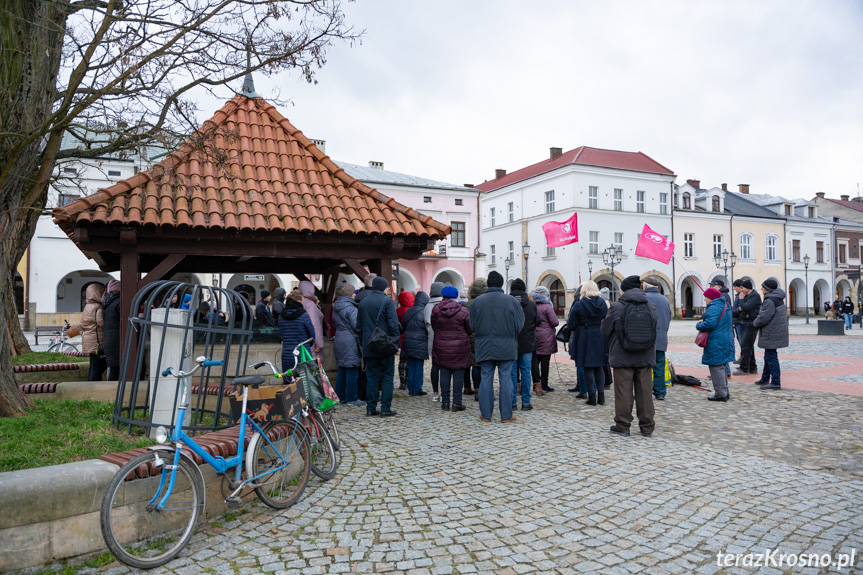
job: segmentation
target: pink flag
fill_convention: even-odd
[[[668,264],[673,255],[674,247],[674,243],[652,230],[646,223],[637,244],[635,255],[653,259]]]
[[[548,222],[543,224],[542,228],[546,236],[548,247],[558,247],[570,244],[578,241],[577,220],[577,213],[574,213],[569,219],[564,222]]]

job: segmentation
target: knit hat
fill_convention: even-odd
[[[740,285],[744,288],[749,290],[753,289],[753,285],[751,281],[749,279],[745,279],[743,280],[742,280]]]
[[[383,277],[378,276],[373,279],[372,284],[372,290],[375,290],[383,292],[389,287],[389,282]]]
[[[267,290],[262,290],[261,293],[261,298],[262,300],[265,299],[271,295],[269,291]]]
[[[732,283],[733,287],[741,287],[742,285],[742,280],[738,279],[737,279]]]
[[[350,297],[354,292],[355,289],[353,285],[345,281],[338,289],[338,295],[346,297]]]
[[[430,287],[430,298],[441,297],[441,290],[447,286],[442,282],[433,282]]]
[[[765,288],[770,291],[774,290],[778,288],[778,283],[775,279],[769,278],[766,280],[761,284],[763,288]]]
[[[550,292],[547,287],[541,286],[539,286],[534,289],[532,293],[535,293],[546,297],[550,297]]]
[[[510,291],[522,291],[522,292],[526,291],[526,287],[525,283],[522,279],[518,278],[512,281]]]
[[[725,283],[720,279],[716,278],[717,279],[712,280],[709,285],[712,286],[718,286],[721,288],[725,287]]]
[[[440,293],[443,298],[455,299],[458,298],[458,291],[456,287],[451,286],[447,286],[442,289]]]
[[[704,297],[712,300],[717,299],[721,299],[722,295],[720,291],[714,288],[708,288],[704,293]]]
[[[625,292],[632,289],[640,288],[641,284],[641,280],[640,276],[636,275],[632,275],[625,278],[621,283],[621,291]]]
[[[603,300],[608,301],[610,298],[610,292],[609,288],[605,287],[604,287],[600,289],[600,296]]]
[[[489,288],[502,288],[504,283],[504,279],[502,275],[496,271],[491,271],[488,276],[487,284]]]
[[[107,288],[106,291],[109,292],[120,291],[121,289],[121,282],[117,280],[113,279],[112,280],[108,282]]]

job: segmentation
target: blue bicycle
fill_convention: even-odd
[[[150,447],[147,452],[130,460],[115,474],[104,496],[101,508],[101,526],[103,537],[109,549],[119,561],[136,568],[147,569],[164,564],[177,556],[192,536],[205,506],[205,488],[203,474],[191,454],[196,455],[226,477],[232,492],[225,500],[229,508],[238,508],[240,504],[239,492],[245,488],[254,488],[259,499],[268,506],[279,509],[291,506],[300,499],[309,478],[311,455],[309,439],[302,425],[291,419],[266,423],[263,428],[247,415],[248,388],[264,384],[264,376],[254,375],[233,379],[233,385],[243,387],[242,409],[236,455],[232,457],[213,457],[183,431],[182,424],[189,401],[190,377],[201,368],[221,365],[223,361],[198,357],[196,367],[187,373],[168,368],[161,375],[176,377],[182,387],[173,431],[170,436],[164,427],[158,427],[156,440],[162,445]],[[253,432],[250,440],[245,447],[246,431]]]

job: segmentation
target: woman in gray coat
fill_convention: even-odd
[[[358,399],[358,388],[357,381],[362,360],[358,344],[358,335],[357,320],[358,306],[354,299],[354,287],[348,283],[344,283],[338,290],[338,295],[333,304],[333,324],[336,331],[334,338],[334,349],[338,371],[336,382],[336,391],[341,401],[353,405],[366,405]]]
[[[785,301],[786,293],[778,287],[778,281],[771,279],[767,279],[762,283],[761,290],[764,295],[764,299],[759,312],[753,323],[753,327],[758,330],[758,346],[764,350],[764,367],[761,378],[756,384],[761,384],[761,390],[781,390],[780,375],[780,366],[777,353],[777,349],[788,347],[789,343],[789,329]]]

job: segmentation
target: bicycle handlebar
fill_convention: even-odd
[[[271,370],[274,376],[278,378],[282,378],[283,374],[281,374],[271,362],[267,361],[262,361],[255,364],[250,365],[249,368],[255,369],[259,369],[259,368],[264,366],[264,365],[268,366]]]
[[[189,372],[177,371],[172,367],[168,367],[160,374],[165,377],[172,376],[180,378],[192,375],[202,367],[209,367],[223,365],[223,360],[211,360],[203,356],[196,357],[197,366]]]

